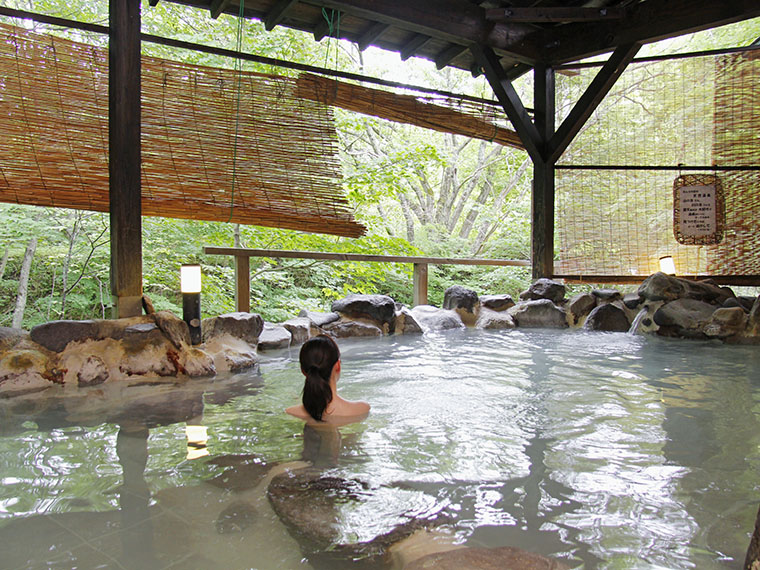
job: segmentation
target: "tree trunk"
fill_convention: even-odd
[[[37,238],[32,238],[28,245],[23,259],[21,271],[19,279],[19,285],[17,298],[12,323],[12,328],[21,328],[27,299],[28,285],[32,261],[37,245]]]
[[[3,256],[1,261],[0,259],[0,279],[2,279],[4,274],[5,269],[9,255],[9,250],[6,246]]]

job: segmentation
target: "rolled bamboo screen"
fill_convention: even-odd
[[[354,218],[342,190],[336,135],[329,106],[297,96],[295,79],[276,76],[204,67],[144,56],[142,60],[142,214],[147,215],[250,224],[356,237],[365,230]],[[108,55],[105,49],[0,24],[0,155],[0,201],[35,205],[108,211]]]
[[[499,124],[508,122],[504,112],[494,106],[481,104],[465,100],[425,95],[402,95],[342,82],[311,74],[302,74],[298,79],[298,94],[305,98],[352,111],[397,122],[409,124],[442,132],[458,134],[524,150],[523,144],[516,132]]]

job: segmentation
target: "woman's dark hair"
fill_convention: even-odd
[[[325,335],[319,335],[310,339],[302,346],[299,357],[301,369],[306,378],[302,398],[302,402],[307,412],[317,421],[322,421],[323,413],[333,397],[332,390],[330,386],[330,378],[334,365],[340,358],[340,352],[336,343],[329,337]]]

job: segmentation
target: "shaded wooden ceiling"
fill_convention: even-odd
[[[244,0],[244,16],[263,21],[267,29],[283,26],[312,33],[317,41],[331,35],[356,43],[362,50],[371,45],[399,53],[404,60],[415,56],[433,61],[440,70],[449,66],[471,71],[475,75],[482,73],[469,48],[475,44],[492,49],[498,56],[508,78],[512,79],[526,72],[536,65],[556,65],[611,51],[617,46],[634,43],[646,43],[760,16],[760,1],[755,0],[382,0]],[[213,18],[222,14],[239,15],[239,0],[168,0],[209,10]],[[149,0],[154,5],[160,0]]]

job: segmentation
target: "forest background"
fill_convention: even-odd
[[[202,312],[206,317],[234,310],[234,270],[231,258],[203,255],[203,246],[227,246],[375,254],[530,259],[530,193],[532,169],[526,152],[500,145],[389,122],[335,108],[335,114],[346,193],[358,219],[368,230],[364,237],[353,239],[252,226],[149,217],[143,218],[143,288],[157,310],[169,309],[180,316],[179,268],[182,263],[201,263],[203,274]],[[31,327],[50,320],[104,318],[110,316],[108,214],[0,203],[0,326]],[[494,98],[485,79],[447,68],[439,72],[433,63],[412,58],[403,63],[398,55],[371,48],[361,53],[356,45],[326,37],[318,44],[310,34],[279,28],[267,33],[260,21],[246,20],[241,29],[237,18],[224,15],[213,21],[207,12],[164,2],[152,8],[146,0],[142,6],[143,32],[235,50],[239,28],[241,50],[249,53],[488,98]],[[381,293],[411,305],[412,281],[410,264],[335,262],[251,258],[251,308],[268,321],[279,322],[297,314],[300,309],[327,310],[332,301],[351,293]],[[518,295],[530,283],[530,267],[430,266],[429,302],[440,305],[445,288],[455,284],[467,286],[479,292]],[[654,55],[751,45],[760,39],[760,19],[756,19],[647,46],[640,54]],[[71,19],[108,25],[108,2],[88,0],[5,0],[2,5]],[[209,66],[235,68],[235,60],[144,43],[145,54]],[[0,16],[0,21],[105,47],[108,38]],[[562,115],[581,95],[581,86],[558,93],[557,112]],[[525,104],[531,105],[531,74],[515,82]],[[26,258],[30,260],[28,288],[20,313],[17,307]],[[245,62],[243,70],[292,75],[289,70]]]

